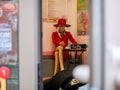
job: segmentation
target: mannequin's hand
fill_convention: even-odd
[[[63,41],[59,43],[62,47],[63,46],[65,45],[65,42]]]

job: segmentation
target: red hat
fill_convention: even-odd
[[[66,19],[59,19],[57,24],[53,25],[56,27],[62,26],[69,27],[72,25],[66,24]]]

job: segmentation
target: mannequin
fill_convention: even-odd
[[[53,75],[54,75],[58,72],[59,64],[60,66],[60,71],[64,70],[64,65],[63,60],[67,60],[68,58],[69,53],[67,52],[63,52],[63,49],[68,46],[68,40],[70,40],[72,44],[77,44],[77,43],[71,34],[71,33],[65,30],[66,27],[70,27],[72,25],[66,24],[66,20],[64,19],[59,19],[57,24],[53,25],[56,27],[57,31],[53,32],[52,35],[52,41],[55,45],[55,50],[53,55],[55,59],[54,71]]]

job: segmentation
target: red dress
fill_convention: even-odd
[[[65,31],[65,36],[61,37],[60,36],[58,32],[56,31],[57,32],[53,32],[52,35],[52,41],[55,45],[55,48],[58,47],[60,42],[62,41],[66,42],[65,43],[64,49],[67,45],[68,47],[68,40],[70,40],[72,44],[77,44],[77,43],[73,37],[70,32]],[[68,52],[64,52],[64,60],[68,60],[68,55],[69,53]],[[54,58],[54,54],[53,52],[53,56]]]

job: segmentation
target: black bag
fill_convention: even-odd
[[[73,78],[72,74],[72,70],[64,70],[59,72],[54,76],[53,77],[51,80],[49,84],[50,84],[50,86],[48,90],[59,90],[59,88],[62,88],[64,90],[76,90],[81,86],[85,85],[85,83],[80,83],[77,79]]]

